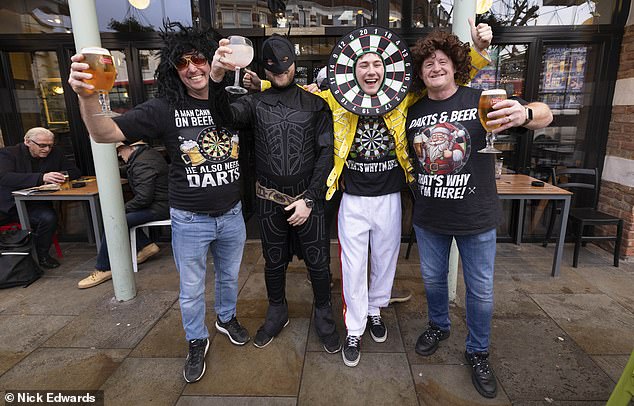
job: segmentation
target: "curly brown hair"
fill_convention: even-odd
[[[415,74],[412,85],[414,90],[420,90],[425,88],[425,84],[420,77],[421,68],[424,60],[428,58],[438,50],[442,51],[449,56],[454,65],[455,71],[454,80],[459,84],[463,84],[468,83],[471,66],[470,47],[468,43],[462,43],[456,35],[443,31],[435,30],[426,36],[418,39],[414,46],[411,49]]]

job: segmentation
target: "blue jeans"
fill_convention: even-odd
[[[128,229],[150,221],[163,220],[162,218],[158,218],[152,211],[148,209],[126,213],[126,220],[128,225]],[[111,270],[110,265],[106,240],[103,234],[101,239],[102,243],[98,253],[96,262],[95,269],[103,271]],[[141,229],[136,229],[136,243],[137,252],[152,242],[149,239]]]
[[[172,245],[174,258],[180,277],[180,292],[179,299],[183,325],[187,340],[208,338],[209,334],[205,322],[205,284],[207,252],[210,248],[214,260],[215,282],[215,311],[221,322],[228,322],[236,313],[236,308],[238,289],[238,277],[246,236],[246,230],[241,210],[243,205],[239,202],[225,214],[215,217],[204,214],[170,208],[172,226]]]
[[[466,341],[466,348],[468,353],[488,351],[489,346],[491,322],[493,311],[493,283],[496,246],[496,228],[479,234],[465,236],[440,234],[429,231],[415,225],[414,229],[417,237],[419,253],[421,260],[421,270],[427,298],[429,320],[443,330],[450,330],[448,287],[448,261],[452,238],[456,239],[462,262],[463,275],[466,288],[466,318],[468,330]]]

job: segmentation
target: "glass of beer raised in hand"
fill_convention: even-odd
[[[478,111],[480,122],[487,132],[486,137],[486,147],[478,151],[481,153],[502,153],[494,147],[495,135],[491,132],[501,125],[488,126],[487,123],[488,119],[487,114],[493,111],[493,105],[507,98],[506,90],[502,89],[492,89],[483,91],[479,100]]]
[[[103,48],[95,47],[90,47],[80,50],[84,57],[84,62],[90,66],[84,72],[92,74],[92,78],[84,81],[94,86],[94,90],[98,91],[99,97],[99,101],[101,108],[101,112],[95,115],[110,116],[108,117],[118,116],[119,114],[111,111],[109,97],[109,92],[113,87],[116,75],[116,69],[111,55],[109,51]]]
[[[253,58],[254,54],[252,43],[249,39],[241,36],[231,36],[227,39],[231,42],[227,45],[234,52],[225,56],[235,67],[235,78],[234,85],[225,87],[226,91],[233,94],[246,94],[247,90],[239,85],[240,69],[249,65]]]

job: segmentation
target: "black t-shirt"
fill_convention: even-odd
[[[404,173],[397,160],[394,138],[391,132],[387,127],[382,117],[359,116],[357,128],[352,146],[344,167],[343,176],[345,187],[345,192],[353,195],[368,196],[378,196],[385,195],[400,191],[403,187],[405,180]]]
[[[238,142],[237,137],[225,130],[216,130],[208,105],[208,101],[187,97],[184,105],[176,108],[169,105],[165,99],[152,99],[137,106],[115,120],[128,140],[135,141],[145,138],[160,138],[168,151],[171,161],[169,176],[169,199],[170,207],[195,212],[219,215],[231,209],[240,199],[240,171],[237,153],[237,149],[232,146]]]
[[[406,127],[409,145],[416,174],[415,192],[416,198],[413,221],[418,226],[441,234],[464,235],[477,234],[494,228],[499,224],[501,216],[501,205],[497,195],[494,173],[495,154],[478,153],[486,144],[485,138],[486,132],[478,118],[477,108],[481,90],[460,86],[456,93],[447,99],[440,101],[424,98],[409,108]]]

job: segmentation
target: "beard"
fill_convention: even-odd
[[[443,159],[443,152],[449,149],[449,141],[444,141],[446,142],[438,143],[434,145],[427,143],[427,153],[431,163],[439,159]]]

